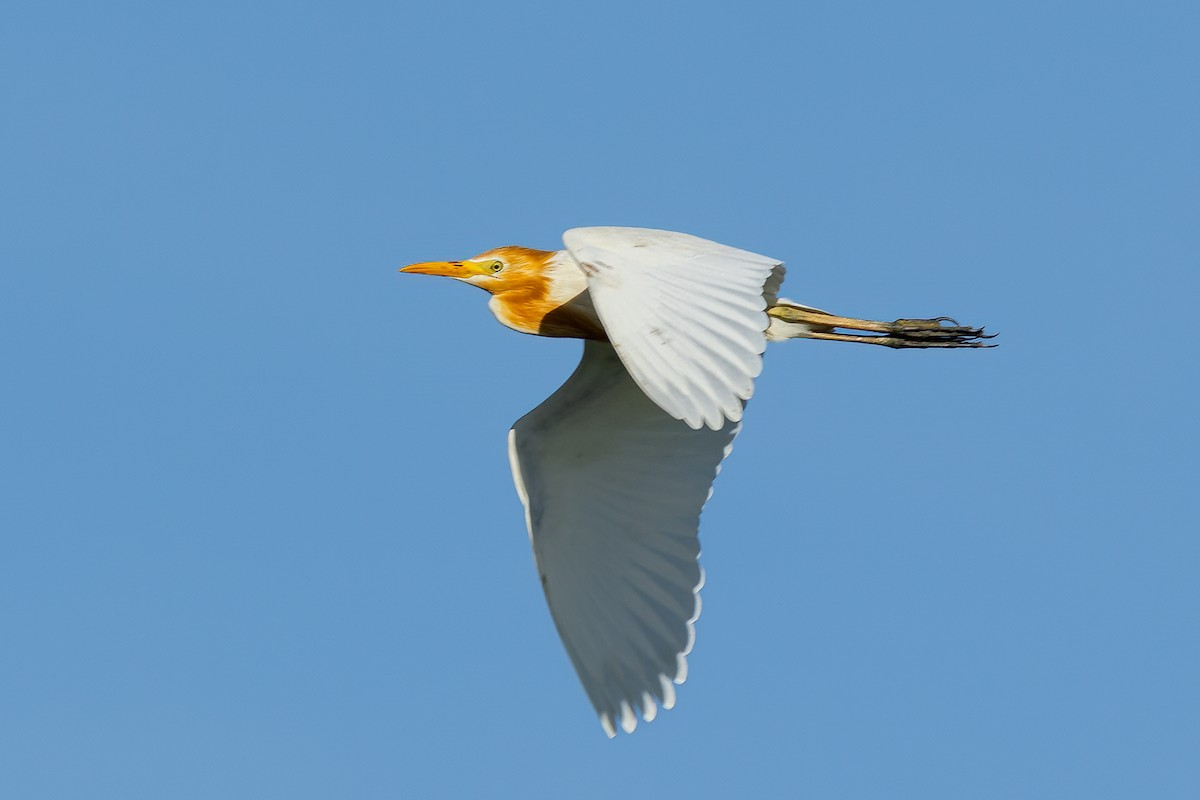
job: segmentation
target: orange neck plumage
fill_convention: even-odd
[[[607,336],[591,302],[585,278],[577,266],[564,260],[565,253],[511,246],[494,249],[476,258],[482,259],[491,256],[502,258],[507,266],[496,285],[486,287],[494,295],[488,305],[501,323],[520,332],[542,336],[606,340]]]

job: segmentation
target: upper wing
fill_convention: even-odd
[[[615,721],[630,733],[636,725],[635,708],[649,722],[657,713],[656,701],[670,709],[675,702],[672,681],[682,684],[694,635],[692,624],[699,614],[702,573],[699,566],[698,520],[713,480],[738,431],[737,423],[725,423],[720,430],[693,429],[659,409],[635,384],[608,343],[587,341],[579,368],[556,393],[516,423],[510,433],[510,458],[518,494],[523,502],[537,566],[556,628],[609,737],[615,735]]]
[[[610,339],[629,372],[646,394],[668,413],[695,428],[705,425],[717,431],[728,420],[739,421],[743,404],[753,393],[753,380],[760,373],[768,323],[764,293],[774,295],[783,276],[781,261],[685,234],[639,228],[593,227],[568,230],[563,237],[567,250],[588,276],[589,291]]]

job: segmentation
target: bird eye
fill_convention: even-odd
[[[500,260],[496,260],[490,263],[489,270],[493,274],[500,272],[503,268],[503,264]]]

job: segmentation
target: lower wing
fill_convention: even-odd
[[[674,703],[674,685],[683,682],[700,606],[698,592],[703,581],[699,561],[698,521],[721,462],[730,450],[739,425],[728,421],[720,429],[694,428],[663,411],[638,387],[609,343],[587,341],[579,368],[556,393],[516,423],[510,433],[510,456],[517,490],[525,507],[536,563],[552,616],[569,656],[606,732],[613,737],[618,722],[627,733],[635,729],[637,709],[646,721]]]

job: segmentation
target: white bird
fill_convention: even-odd
[[[528,334],[585,339],[582,361],[563,386],[509,431],[510,460],[544,593],[560,637],[607,735],[635,730],[638,711],[646,722],[675,704],[675,685],[684,683],[700,605],[699,517],[721,463],[732,447],[768,341],[808,338],[871,343],[893,347],[983,347],[984,330],[961,326],[947,318],[879,322],[841,317],[776,297],[784,276],[784,262],[686,234],[640,228],[594,227],[568,230],[559,252],[504,246],[463,261],[425,262],[404,267],[401,272],[448,276],[490,291],[490,308],[502,324]]]

